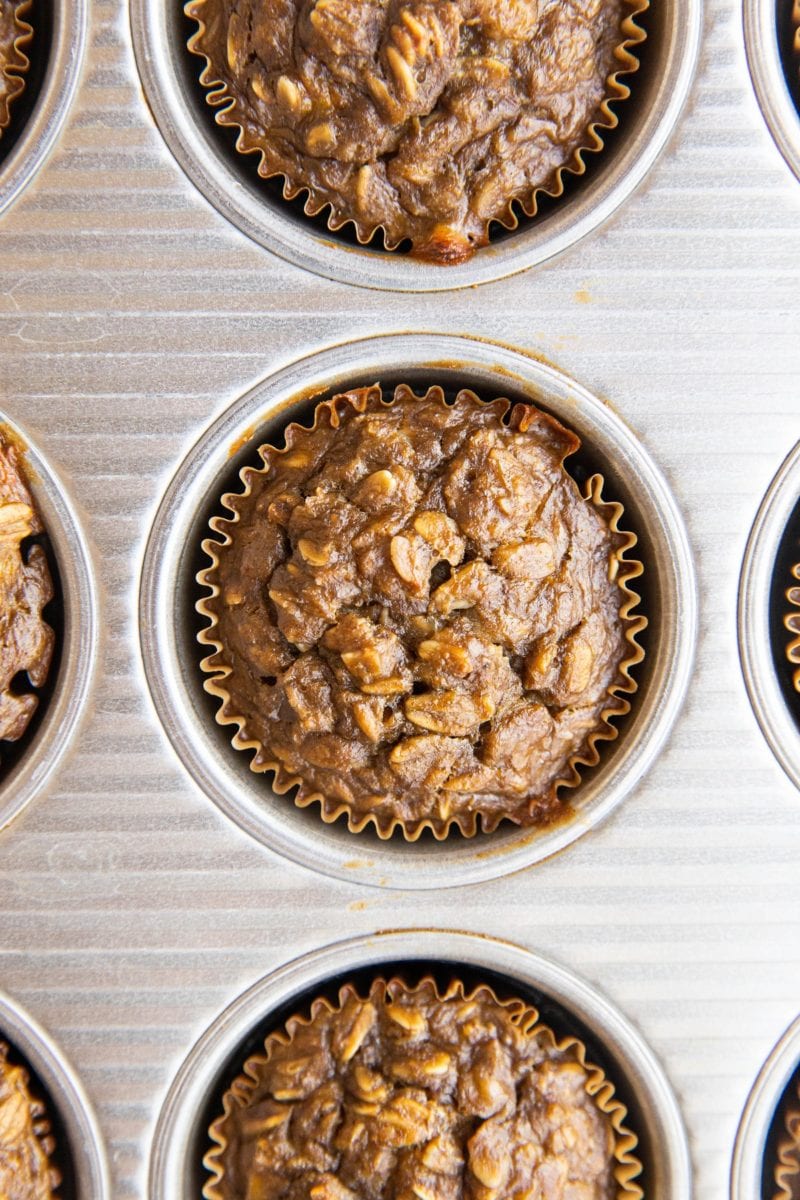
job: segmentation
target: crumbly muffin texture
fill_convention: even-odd
[[[0,1199],[5,1200],[53,1200],[60,1181],[59,1174],[50,1161],[54,1148],[43,1104],[30,1095],[27,1072],[23,1068],[11,1064],[8,1060],[9,1047],[0,1041]]]
[[[31,28],[22,18],[22,14],[30,8],[30,0],[24,0],[23,4],[17,0],[0,0],[0,134],[10,123],[10,104],[24,89],[24,75],[29,65],[28,59],[21,47],[30,40]]]
[[[489,221],[516,224],[509,202],[519,199],[532,214],[536,189],[554,189],[560,168],[573,164],[578,148],[598,148],[589,127],[616,124],[605,102],[628,92],[608,77],[633,63],[621,50],[623,18],[646,7],[646,0],[191,0],[185,11],[201,24],[189,47],[208,61],[201,80],[210,89],[209,102],[220,107],[218,122],[240,128],[239,150],[261,152],[261,175],[284,175],[289,196],[308,188],[310,212],[330,204],[332,228],[353,220],[363,241],[381,227],[390,248],[410,238],[416,255],[444,263],[463,260],[488,241]]]
[[[17,740],[23,735],[38,705],[38,695],[19,686],[23,673],[32,687],[41,687],[46,680],[54,649],[54,633],[42,616],[43,607],[53,598],[53,588],[44,550],[37,543],[23,551],[24,539],[43,532],[43,526],[24,478],[19,451],[0,431],[0,739]]]
[[[216,1175],[203,1194],[213,1200],[486,1200],[609,1200],[619,1195],[615,1179],[615,1134],[611,1119],[590,1092],[590,1072],[572,1046],[559,1049],[550,1031],[536,1023],[536,1014],[520,1003],[507,1009],[484,987],[468,996],[455,987],[440,999],[431,980],[411,991],[398,981],[376,981],[365,1001],[351,988],[344,989],[339,1010],[317,1002],[309,1023],[294,1019],[289,1035],[267,1040],[268,1055],[252,1058],[223,1101],[225,1113],[210,1130],[221,1151],[212,1151],[206,1162]]]
[[[443,836],[454,820],[467,833],[475,832],[477,813],[489,830],[505,817],[521,824],[546,822],[560,810],[555,784],[575,773],[572,764],[602,729],[614,736],[604,717],[629,707],[612,690],[625,683],[620,667],[630,650],[620,609],[625,597],[618,578],[620,548],[631,539],[611,528],[603,509],[581,495],[562,461],[580,445],[576,436],[530,405],[487,404],[465,391],[449,406],[437,387],[421,398],[402,385],[387,405],[379,387],[350,392],[318,408],[314,430],[290,426],[285,452],[263,447],[264,470],[245,469],[246,493],[223,498],[235,517],[211,522],[228,544],[204,543],[216,565],[200,576],[216,593],[198,606],[213,622],[200,638],[217,649],[202,665],[213,677],[205,686],[224,700],[219,719],[240,722],[239,746],[257,746],[253,768],[277,767],[319,798],[329,819],[346,809],[357,823],[369,817],[385,833],[398,823],[411,835],[424,824]]]

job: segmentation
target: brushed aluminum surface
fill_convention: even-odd
[[[63,631],[60,649],[50,670],[58,674],[53,696],[43,699],[44,713],[35,730],[25,734],[26,751],[0,779],[0,832],[21,812],[60,767],[86,706],[96,654],[98,605],[90,554],[77,514],[68,494],[43,452],[33,443],[25,430],[0,411],[0,424],[11,430],[25,447],[25,462],[32,491],[49,537],[58,572],[56,603],[63,603]]]
[[[465,338],[413,333],[349,342],[291,364],[237,401],[204,433],[179,468],[156,515],[143,565],[139,622],[144,663],[155,704],[170,739],[193,778],[231,819],[260,841],[305,866],[354,882],[406,888],[444,887],[487,880],[548,858],[603,821],[636,785],[658,755],[679,712],[690,677],[696,637],[697,615],[694,570],[684,525],[665,480],[644,447],[616,414],[579,384],[544,363],[495,344]],[[231,467],[254,460],[259,443],[278,440],[287,421],[308,418],[307,394],[323,395],[378,380],[391,395],[390,383],[407,382],[420,391],[437,382],[446,389],[468,386],[484,397],[499,394],[541,405],[577,432],[606,480],[604,495],[626,505],[621,527],[637,531],[640,543],[629,553],[646,563],[642,584],[647,591],[650,628],[639,640],[649,649],[635,676],[639,685],[617,741],[602,745],[600,765],[564,801],[576,810],[571,820],[541,829],[507,827],[470,839],[454,835],[441,844],[425,838],[413,843],[396,836],[384,841],[368,831],[354,836],[342,821],[324,825],[316,808],[298,809],[287,796],[275,795],[266,776],[249,770],[249,755],[230,748],[232,731],[213,720],[217,704],[204,695],[195,633],[187,630],[187,619],[202,591],[195,583],[198,547],[209,532],[208,512],[222,513],[221,494],[239,485]]]
[[[41,167],[55,144],[78,88],[88,28],[88,0],[44,0],[52,26],[47,67],[35,107],[12,151],[0,164],[0,214],[13,203]],[[35,29],[33,41],[27,52],[32,57],[40,46]],[[31,22],[35,27],[41,8],[32,10]],[[17,109],[12,107],[12,129]]]
[[[93,0],[82,83],[53,153],[0,223],[0,408],[22,426],[57,470],[91,545],[102,609],[97,670],[70,752],[34,799],[0,836],[0,984],[51,1030],[81,1076],[107,1140],[114,1200],[145,1200],[150,1143],[162,1100],[192,1046],[226,1006],[255,980],[305,951],[380,928],[431,925],[506,937],[584,977],[635,1025],[663,1065],[687,1124],[696,1196],[729,1200],[732,1153],[739,1120],[758,1072],[800,1007],[800,794],[774,758],[751,709],[738,660],[737,589],[748,535],[769,485],[800,436],[800,340],[797,336],[797,281],[800,274],[800,185],[786,166],[763,120],[749,76],[738,0],[705,0],[698,70],[669,144],[639,189],[596,232],[536,269],[470,291],[413,294],[364,291],[302,271],[244,236],[205,201],[175,163],[141,93],[124,0]],[[700,635],[686,703],[658,760],[607,821],[554,858],[508,877],[448,890],[370,890],[302,868],[260,846],[225,819],[177,761],[148,695],[139,649],[138,578],[158,503],[197,439],[249,389],[297,359],[350,339],[418,329],[486,336],[544,357],[611,405],[658,461],[684,517],[698,572]]]
[[[61,1049],[50,1036],[12,997],[0,991],[0,1039],[12,1047],[13,1062],[18,1062],[21,1055],[47,1090],[46,1108],[50,1121],[56,1113],[67,1140],[69,1161],[74,1178],[64,1180],[59,1192],[64,1200],[79,1200],[83,1197],[91,1197],[95,1200],[111,1200],[110,1179],[103,1137],[91,1104],[77,1075]],[[42,1098],[34,1079],[30,1088],[38,1099]],[[52,1130],[57,1139],[61,1130]]]
[[[219,212],[255,241],[293,263],[339,281],[367,287],[405,291],[448,290],[499,279],[549,259],[582,238],[609,218],[645,177],[668,140],[686,98],[696,65],[702,17],[702,0],[659,0],[647,18],[650,35],[646,48],[649,67],[628,79],[637,99],[618,104],[622,135],[611,139],[603,156],[587,155],[588,170],[575,194],[536,222],[523,221],[518,232],[500,237],[469,261],[446,269],[373,248],[339,243],[335,234],[316,227],[270,196],[256,169],[257,157],[226,154],[202,91],[196,84],[203,60],[187,53],[186,40],[193,27],[182,19],[182,6],[157,0],[131,0],[131,29],[146,96],[163,135],[183,170]]]
[[[627,1124],[638,1132],[648,1186],[653,1195],[689,1200],[692,1194],[691,1169],[685,1132],[675,1096],[657,1060],[634,1027],[598,991],[560,965],[506,941],[450,931],[421,929],[383,932],[337,942],[291,961],[252,985],[220,1014],[191,1050],[172,1083],[159,1115],[149,1167],[149,1195],[152,1200],[189,1200],[197,1195],[197,1181],[209,1178],[206,1171],[197,1172],[196,1145],[211,1146],[201,1115],[210,1096],[216,1098],[222,1111],[218,1080],[242,1041],[275,1011],[307,991],[324,990],[327,980],[357,969],[372,968],[385,977],[403,969],[403,964],[426,959],[451,965],[455,976],[466,969],[498,973],[507,982],[510,996],[522,985],[542,993],[567,1013],[578,1018],[606,1048],[614,1061],[614,1082],[624,1075],[632,1097]],[[234,1062],[234,1072],[244,1064]]]

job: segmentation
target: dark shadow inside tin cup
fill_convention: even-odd
[[[471,388],[487,402],[501,397],[534,404],[566,424],[563,417],[549,409],[546,400],[507,381],[510,386],[489,386],[452,366],[440,371],[430,367],[367,374],[354,372],[347,382],[289,404],[260,424],[246,444],[235,449],[222,472],[210,479],[206,499],[194,518],[182,568],[180,619],[178,623],[179,651],[182,660],[194,669],[186,676],[195,709],[203,713],[206,728],[218,751],[252,785],[254,774],[249,768],[250,753],[232,748],[233,726],[221,726],[215,721],[220,701],[205,692],[200,664],[209,651],[196,640],[200,630],[208,626],[207,619],[198,614],[195,605],[206,592],[194,578],[210,561],[200,545],[210,535],[209,519],[225,512],[219,500],[224,493],[242,491],[239,473],[244,466],[262,467],[258,446],[265,443],[282,447],[286,425],[293,421],[311,426],[316,405],[344,390],[379,383],[388,397],[400,383],[410,384],[419,395],[435,384],[442,387],[450,403],[461,388]],[[647,615],[650,625],[636,637],[646,656],[631,672],[639,688],[629,696],[632,711],[611,721],[620,733],[616,740],[599,742],[600,760],[595,767],[581,767],[581,785],[560,791],[561,813],[554,823],[534,828],[551,829],[574,820],[585,784],[600,771],[611,773],[615,756],[626,741],[625,732],[635,716],[639,699],[646,693],[652,673],[648,648],[660,625],[662,616],[652,541],[644,524],[638,519],[632,495],[624,477],[583,439],[579,452],[566,460],[566,468],[580,486],[598,471],[605,477],[604,499],[621,501],[625,508],[620,527],[637,535],[638,543],[628,555],[644,562],[644,574],[630,585],[642,600],[633,613]],[[293,805],[294,788],[280,799],[295,810],[293,814],[312,833],[322,823],[317,804],[301,810]],[[354,850],[377,851],[388,844],[370,826],[351,836]],[[402,843],[412,852],[440,844],[427,829],[414,844],[406,842],[398,830],[389,841]],[[491,845],[500,833],[513,827],[504,821],[493,834],[478,833],[469,843]],[[467,841],[457,830],[450,833],[444,844]],[[259,778],[266,794],[273,776],[267,772]],[[333,825],[347,832],[343,818]]]
[[[77,1185],[77,1176],[73,1151],[64,1120],[52,1095],[28,1059],[19,1052],[12,1039],[8,1038],[0,1026],[0,1041],[5,1041],[9,1046],[8,1060],[11,1065],[23,1067],[28,1074],[28,1088],[33,1098],[41,1101],[46,1110],[44,1117],[49,1123],[52,1137],[55,1143],[55,1151],[49,1156],[51,1162],[61,1174],[61,1182],[57,1190],[58,1200],[84,1200],[79,1193]]]
[[[247,191],[267,207],[276,207],[299,225],[339,245],[378,255],[407,256],[411,248],[410,240],[403,241],[397,249],[387,253],[382,231],[378,230],[366,245],[360,244],[350,221],[338,230],[331,230],[327,222],[328,210],[311,217],[304,212],[305,192],[292,200],[284,199],[282,178],[262,179],[258,173],[259,154],[241,154],[236,149],[238,129],[216,124],[215,111],[207,102],[207,89],[199,82],[204,60],[187,50],[187,42],[197,30],[197,21],[186,16],[180,3],[170,6],[170,34],[183,51],[177,62],[183,90],[204,137]],[[581,175],[565,171],[563,194],[556,198],[537,192],[537,213],[531,219],[516,202],[513,208],[520,224],[516,230],[509,230],[496,220],[490,224],[491,245],[501,245],[532,227],[546,225],[551,214],[562,212],[565,206],[586,196],[598,178],[613,164],[632,133],[652,107],[652,96],[659,81],[658,46],[664,43],[663,30],[666,19],[662,5],[656,4],[636,17],[636,23],[646,32],[645,42],[631,49],[641,64],[633,74],[621,76],[621,81],[632,90],[628,99],[620,99],[613,107],[619,122],[616,128],[599,131],[604,144],[599,153],[585,152],[586,171]]]
[[[37,106],[49,68],[53,41],[54,16],[53,5],[56,0],[34,0],[31,10],[23,17],[34,29],[32,40],[23,49],[30,62],[30,66],[24,76],[25,84],[24,90],[10,105],[10,122],[0,136],[0,173],[4,163],[20,140]]]
[[[637,1181],[649,1195],[654,1152],[649,1131],[621,1062],[575,1012],[537,989],[500,972],[455,963],[448,965],[436,960],[420,959],[384,962],[340,972],[324,981],[298,991],[263,1017],[233,1048],[211,1084],[203,1108],[197,1113],[188,1154],[190,1195],[199,1197],[209,1176],[202,1164],[203,1157],[212,1144],[208,1134],[209,1125],[222,1111],[222,1096],[242,1070],[243,1064],[249,1056],[262,1050],[266,1036],[282,1027],[293,1014],[307,1012],[314,999],[323,997],[336,1004],[339,989],[347,983],[354,985],[361,994],[366,994],[374,978],[399,976],[412,987],[429,974],[443,991],[455,977],[463,982],[467,990],[481,983],[488,984],[501,1000],[518,998],[538,1009],[543,1022],[559,1037],[574,1036],[586,1046],[588,1061],[600,1067],[614,1086],[616,1096],[629,1111],[624,1124],[640,1138],[635,1154],[643,1163],[644,1171]]]
[[[779,52],[787,87],[797,109],[800,120],[800,55],[795,48],[794,40],[795,34],[792,18],[793,0],[776,0],[776,21]]]
[[[32,686],[26,671],[21,672],[11,681],[14,692],[37,695],[38,705],[29,724],[21,738],[16,741],[0,740],[0,787],[14,768],[25,756],[46,716],[50,702],[57,690],[63,650],[65,622],[64,594],[56,556],[51,539],[47,533],[26,538],[21,545],[22,558],[25,562],[32,546],[37,545],[43,549],[52,580],[54,596],[43,609],[42,616],[53,630],[55,637],[53,655],[46,680],[40,688]]]
[[[792,567],[800,562],[800,499],[798,499],[779,544],[771,584],[769,602],[769,632],[773,664],[786,705],[800,732],[800,694],[794,686],[793,674],[798,668],[790,663],[787,654],[787,648],[792,636],[783,622],[791,609],[786,597],[786,590],[794,583],[800,588],[800,581],[795,581],[791,573]],[[800,618],[800,607],[797,612]]]

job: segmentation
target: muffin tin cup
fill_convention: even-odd
[[[689,1200],[691,1193],[691,1167],[681,1115],[669,1083],[652,1052],[629,1021],[592,986],[555,963],[511,943],[468,933],[423,929],[382,932],[341,941],[295,959],[254,984],[225,1009],[194,1046],[175,1077],[160,1112],[153,1139],[149,1170],[148,1200],[189,1200],[199,1194],[205,1174],[201,1167],[201,1157],[210,1144],[204,1117],[210,1106],[212,1118],[221,1108],[220,1081],[241,1065],[237,1056],[243,1042],[281,1008],[286,1016],[313,991],[323,992],[333,979],[345,981],[348,972],[397,973],[422,962],[435,963],[457,975],[466,971],[484,975],[493,986],[497,982],[511,994],[527,990],[582,1026],[601,1047],[613,1065],[615,1083],[623,1084],[630,1102],[628,1122],[637,1129],[645,1162],[645,1193],[654,1200]]]
[[[762,1186],[765,1153],[769,1135],[777,1107],[800,1061],[800,1016],[786,1031],[766,1061],[748,1098],[737,1133],[731,1170],[730,1193],[731,1200],[755,1200],[763,1195]]]
[[[744,33],[749,70],[758,101],[770,132],[778,148],[792,171],[800,180],[800,116],[788,88],[780,53],[775,0],[743,0]]]
[[[104,1143],[92,1106],[74,1070],[59,1048],[37,1022],[20,1005],[0,991],[0,1039],[9,1043],[15,1060],[23,1058],[36,1077],[31,1082],[31,1090],[46,1103],[48,1121],[56,1125],[54,1132],[56,1142],[55,1161],[63,1160],[69,1168],[69,1176],[58,1190],[59,1200],[111,1200],[111,1187]],[[42,1097],[37,1086],[40,1082],[47,1095]]]
[[[771,484],[759,510],[749,537],[743,563],[739,587],[738,628],[740,659],[745,682],[752,706],[763,733],[779,763],[796,786],[800,788],[800,726],[787,705],[776,669],[771,633],[771,591],[778,552],[789,521],[800,498],[800,442],[786,459]],[[790,635],[786,633],[784,641],[788,644]]]
[[[138,68],[149,104],[168,146],[185,173],[220,213],[256,242],[298,266],[336,280],[361,286],[401,291],[436,291],[464,287],[503,278],[551,258],[606,221],[643,180],[669,138],[688,93],[696,63],[702,23],[702,0],[664,0],[653,7],[647,42],[650,69],[633,77],[634,95],[619,106],[620,136],[596,158],[579,189],[534,222],[524,222],[518,231],[498,238],[464,264],[442,268],[378,249],[348,244],[271,197],[257,171],[254,156],[230,158],[198,82],[200,61],[186,50],[187,33],[180,4],[168,5],[161,0],[131,0],[131,27]]]
[[[37,55],[46,52],[47,62],[33,107],[27,118],[21,117],[19,107],[25,97],[25,92],[11,109],[11,122],[3,137],[9,137],[21,118],[23,122],[7,156],[2,156],[3,146],[0,138],[0,214],[14,202],[41,167],[53,147],[64,124],[79,83],[87,36],[88,22],[88,0],[44,0],[44,4],[37,3],[27,16],[34,28],[34,39],[25,50],[33,66],[26,78],[26,87],[30,87],[30,79],[36,66]],[[43,16],[45,12],[50,29],[49,48],[42,47]]]
[[[24,749],[11,768],[0,775],[0,831],[11,822],[44,787],[62,760],[86,707],[96,655],[97,635],[97,596],[89,548],[71,500],[62,483],[38,447],[16,423],[0,411],[0,425],[7,427],[26,450],[23,459],[29,484],[44,525],[57,571],[55,580],[56,599],[63,608],[63,631],[57,642],[54,659],[46,685],[47,695],[41,699],[42,711],[35,714],[36,727],[23,734]]]
[[[342,344],[281,369],[228,408],[200,439],[179,468],[157,512],[144,555],[140,592],[141,647],[151,694],[167,735],[190,774],[222,811],[253,837],[301,865],[353,882],[409,889],[453,886],[495,878],[544,859],[598,825],[635,786],[660,752],[681,706],[690,675],[696,637],[697,605],[693,564],[683,523],[664,478],[629,428],[602,402],[550,365],[502,346],[454,336],[399,334]],[[437,381],[447,387],[469,386],[486,398],[494,394],[539,404],[578,433],[607,477],[608,494],[624,504],[627,525],[640,537],[636,553],[645,563],[643,612],[650,619],[644,663],[637,670],[639,688],[618,740],[603,747],[600,764],[582,782],[567,820],[539,830],[505,826],[486,836],[448,838],[444,843],[383,841],[365,832],[354,836],[340,823],[325,825],[314,811],[297,809],[289,798],[274,795],[265,778],[250,771],[247,757],[230,747],[230,733],[214,720],[215,703],[204,693],[194,626],[195,571],[208,521],[235,470],[261,441],[272,441],[287,422],[308,412],[309,399],[378,380],[387,386],[402,380],[421,387]]]

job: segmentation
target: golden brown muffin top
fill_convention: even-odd
[[[25,0],[21,3],[13,0],[0,0],[0,132],[9,125],[10,118],[9,105],[24,90],[24,81],[22,77],[29,67],[29,61],[22,48],[31,38],[31,28],[21,17],[30,7],[30,0]]]
[[[53,588],[44,550],[35,543],[23,553],[22,544],[29,536],[43,533],[43,526],[23,474],[21,456],[16,446],[0,431],[0,739],[18,740],[25,731],[39,702],[35,694],[19,689],[18,675],[25,673],[32,687],[40,687],[44,684],[53,654],[54,633],[41,616],[43,607],[53,598]]]
[[[636,1142],[621,1126],[625,1109],[608,1099],[613,1090],[597,1068],[586,1066],[582,1047],[572,1040],[558,1045],[553,1035],[521,1001],[503,1006],[487,987],[468,995],[455,983],[442,998],[430,979],[411,990],[398,979],[374,982],[365,1000],[349,985],[340,992],[340,1008],[321,1000],[312,1005],[310,1021],[294,1017],[284,1033],[268,1038],[265,1053],[251,1058],[223,1100],[224,1114],[210,1128],[216,1147],[205,1159],[214,1176],[203,1193],[212,1200],[493,1200],[611,1200],[620,1194],[615,1177],[619,1142]]]
[[[0,1200],[52,1200],[60,1181],[59,1172],[51,1165],[49,1157],[54,1151],[54,1143],[49,1134],[49,1124],[44,1120],[45,1110],[41,1102],[33,1098],[29,1092],[27,1071],[8,1062],[8,1046],[0,1041]]]
[[[221,720],[241,720],[240,744],[257,742],[256,770],[277,764],[282,779],[301,779],[303,795],[320,795],[329,820],[344,807],[358,826],[371,819],[385,833],[398,823],[412,837],[425,823],[443,837],[454,820],[465,833],[474,833],[478,813],[488,829],[506,817],[520,824],[544,822],[557,813],[556,782],[572,776],[576,757],[589,752],[609,713],[628,710],[613,688],[627,689],[620,665],[632,654],[621,612],[626,596],[618,577],[621,550],[633,540],[611,528],[608,510],[583,497],[562,464],[580,442],[554,419],[529,405],[487,404],[462,391],[451,406],[437,387],[421,398],[402,385],[387,405],[379,387],[356,390],[318,407],[315,428],[289,427],[285,452],[262,447],[263,470],[245,469],[246,493],[223,498],[235,517],[211,522],[228,544],[203,543],[217,565],[200,576],[216,593],[198,606],[214,623],[200,640],[218,648],[204,663],[210,692],[222,697]]]
[[[534,192],[543,187],[560,194],[559,169],[584,169],[575,152],[602,144],[590,127],[612,127],[616,122],[606,103],[628,93],[611,75],[634,68],[635,60],[622,47],[640,41],[640,32],[622,19],[647,7],[647,0],[190,0],[186,10],[201,26],[189,45],[208,62],[202,76],[220,123],[240,128],[239,150],[260,152],[262,176],[284,175],[287,195],[309,190],[308,212],[330,205],[332,229],[352,220],[363,242],[380,226],[390,249],[409,238],[417,255],[441,262],[458,262],[487,242],[491,220],[516,225],[510,202],[518,199],[529,213],[535,212]]]

